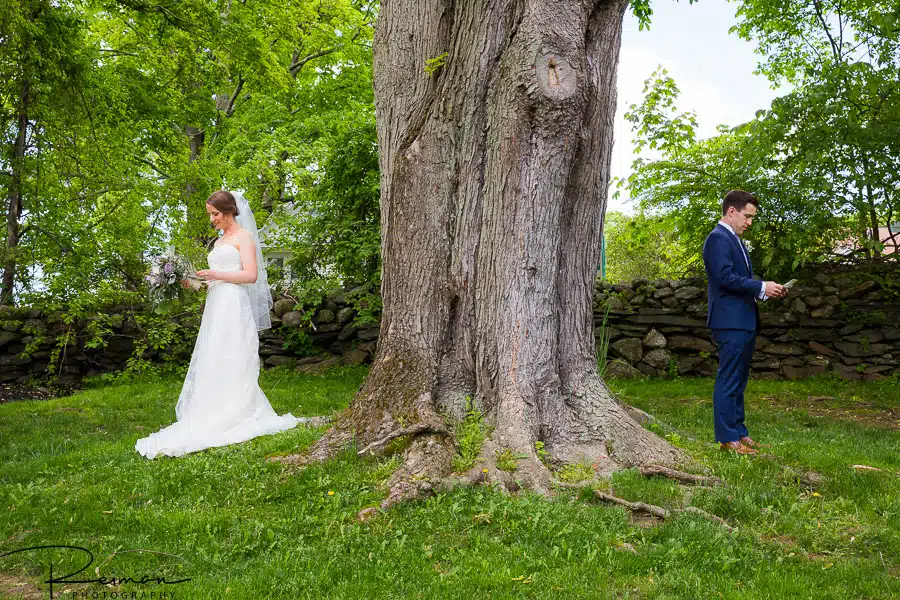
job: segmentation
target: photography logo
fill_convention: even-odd
[[[13,555],[28,552],[47,552],[53,550],[73,553],[76,561],[80,557],[86,561],[82,567],[70,573],[61,575],[55,569],[52,559],[49,563],[49,571],[47,579],[41,582],[48,586],[47,591],[51,600],[59,598],[71,599],[112,600],[175,600],[178,596],[172,586],[190,581],[191,578],[171,580],[162,577],[145,574],[136,576],[116,577],[107,577],[99,576],[93,579],[76,579],[77,576],[88,569],[94,561],[94,555],[88,549],[76,546],[64,545],[46,545],[18,549],[0,554],[0,559]],[[64,594],[57,591],[60,586],[95,584],[117,588],[124,585],[141,586],[141,590],[122,591],[105,589],[101,591],[68,591]]]

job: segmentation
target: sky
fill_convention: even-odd
[[[737,4],[723,0],[702,0],[692,5],[686,0],[654,0],[652,22],[649,30],[639,31],[637,21],[629,10],[625,18],[618,75],[618,102],[612,166],[612,176],[627,177],[634,159],[631,126],[623,117],[630,105],[642,102],[644,82],[660,64],[665,67],[681,91],[678,106],[679,112],[691,110],[696,111],[700,138],[714,135],[718,124],[734,126],[752,119],[757,110],[768,107],[773,99],[785,91],[774,91],[766,77],[752,74],[761,58],[755,54],[755,45],[728,32],[736,22],[735,13]],[[617,200],[610,197],[607,210],[633,213],[633,206],[625,193]]]

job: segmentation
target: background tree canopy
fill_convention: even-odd
[[[173,243],[186,254],[199,256],[211,235],[203,200],[217,188],[242,189],[256,209],[277,213],[291,205],[296,213],[331,217],[332,235],[346,243],[348,225],[337,223],[345,217],[333,186],[352,175],[324,174],[323,167],[350,168],[365,181],[368,197],[356,194],[350,224],[363,220],[377,232],[377,185],[375,189],[375,224],[371,204],[377,163],[348,164],[337,155],[357,129],[366,132],[372,119],[371,46],[376,2],[355,0],[291,0],[279,3],[190,0],[174,3],[137,0],[89,0],[59,3],[46,0],[0,0],[0,182],[7,211],[8,234],[2,257],[4,302],[67,304],[82,296],[109,301],[124,294],[140,294],[147,256]],[[318,256],[325,271],[356,278],[370,277],[377,268],[377,255],[368,239],[359,248],[343,248],[336,257]]]
[[[754,246],[753,258],[771,278],[788,278],[800,266],[838,258],[837,250],[851,239],[867,256],[878,256],[885,249],[876,232],[899,219],[900,203],[896,193],[900,151],[900,7],[896,3],[865,0],[855,2],[816,0],[753,0],[739,3],[735,33],[759,44],[760,71],[777,84],[789,83],[793,90],[758,112],[755,120],[733,128],[720,128],[718,136],[696,140],[696,119],[692,113],[675,114],[678,87],[663,69],[647,79],[643,104],[632,106],[626,116],[637,133],[635,152],[655,151],[654,160],[638,159],[628,180],[619,183],[636,200],[640,219],[664,215],[686,251],[674,270],[688,270],[697,264],[704,237],[718,220],[721,197],[731,188],[743,188],[757,195],[763,203],[760,216],[748,236]]]
[[[272,219],[270,243],[291,251],[294,286],[317,291],[341,282],[377,283],[380,267],[379,196],[372,84],[372,42],[377,0],[290,0],[279,3],[191,0],[174,3],[151,0],[0,0],[0,192],[7,218],[6,242],[0,249],[2,302],[58,306],[142,296],[147,257],[171,245],[200,261],[212,234],[202,204],[208,193],[221,187],[243,189],[263,222]],[[797,267],[835,258],[836,249],[855,239],[862,255],[877,257],[884,249],[875,231],[899,220],[898,177],[900,170],[900,9],[895,2],[872,0],[746,0],[738,3],[734,33],[759,45],[760,71],[777,84],[789,84],[791,92],[759,111],[755,120],[698,140],[695,114],[675,112],[678,85],[661,69],[648,78],[644,101],[627,112],[641,157],[619,189],[636,200],[636,216],[609,215],[606,222],[610,277],[678,276],[699,270],[702,240],[717,218],[720,199],[730,187],[749,189],[764,201],[760,219],[749,234],[754,259],[769,277],[788,277]],[[632,2],[632,9],[645,26],[652,15],[651,2]]]

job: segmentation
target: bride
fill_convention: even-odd
[[[299,420],[290,414],[278,416],[258,384],[260,366],[258,331],[272,326],[269,313],[272,303],[255,220],[248,204],[241,194],[218,190],[209,197],[206,206],[212,226],[224,232],[208,256],[210,269],[198,271],[197,275],[208,282],[209,291],[188,372],[176,406],[176,422],[136,442],[135,448],[144,457],[152,459],[159,455],[178,456],[208,448],[243,442],[261,435],[276,433],[296,426]]]

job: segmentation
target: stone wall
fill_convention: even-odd
[[[877,380],[900,375],[900,268],[882,267],[871,272],[819,273],[802,280],[786,300],[761,303],[762,326],[752,367],[754,377],[766,379],[797,379],[831,372],[850,380]],[[608,375],[616,377],[691,375],[714,376],[717,365],[716,349],[706,328],[706,282],[698,277],[679,281],[641,280],[611,286],[599,281],[594,295],[595,336],[600,343],[608,335]],[[52,377],[62,384],[76,384],[81,378],[122,370],[147,334],[138,317],[147,307],[113,306],[106,315],[66,324],[61,313],[45,314],[37,309],[0,307],[0,383],[20,383]],[[347,290],[332,290],[314,310],[296,310],[296,301],[286,298],[277,299],[273,308],[273,328],[260,335],[260,355],[265,367],[288,367],[304,373],[319,372],[335,365],[370,363],[377,346],[380,316],[372,305],[372,287],[363,286]],[[143,358],[153,363],[187,364],[200,316],[192,313],[174,324],[184,343],[174,348],[148,349]],[[55,348],[64,348],[49,374],[48,369]]]
[[[62,386],[74,385],[86,376],[96,376],[125,369],[136,348],[148,339],[161,337],[160,333],[148,333],[148,327],[140,317],[148,312],[148,306],[114,306],[100,315],[67,323],[62,312],[47,313],[31,308],[0,307],[0,383],[23,383],[48,380]],[[358,364],[372,361],[380,329],[377,321],[362,323],[357,309],[366,309],[366,297],[372,287],[363,286],[348,290],[333,290],[315,311],[295,311],[295,301],[285,298],[276,300],[272,314],[273,328],[260,333],[260,356],[264,367],[294,367],[300,372],[318,372],[339,364]],[[148,363],[187,365],[199,325],[200,312],[171,318],[175,333],[182,343],[155,349],[151,345],[142,356]],[[58,353],[58,360],[53,360],[54,352]]]
[[[877,380],[900,374],[900,270],[883,266],[873,272],[819,273],[802,280],[791,290],[788,298],[761,303],[761,328],[752,365],[752,376],[761,379],[798,379],[831,372],[849,380]],[[706,281],[700,277],[678,281],[641,280],[615,285],[599,284],[594,296],[595,336],[601,342],[605,331],[609,341],[607,374],[616,377],[688,375],[714,375],[717,367],[717,353],[706,325],[707,297]]]
[[[371,284],[344,290],[334,290],[328,293],[321,304],[313,312],[298,311],[294,301],[286,298],[276,301],[272,312],[273,328],[262,333],[260,337],[260,354],[266,366],[282,366],[295,367],[300,373],[315,373],[340,364],[354,365],[370,362],[376,349],[380,330],[377,312],[375,318],[361,319],[358,310],[367,310],[367,296],[372,292]],[[290,331],[302,332],[312,345],[299,355],[296,350],[285,349],[285,341],[290,339]],[[311,312],[311,318],[305,318]]]
[[[103,315],[69,322],[60,311],[48,313],[32,308],[0,307],[0,383],[13,383],[22,384],[47,381],[64,386],[76,384],[85,377],[123,370],[134,353],[136,344],[147,335],[135,315],[147,310],[146,307],[115,306]],[[180,352],[171,348],[155,350],[150,348],[144,357],[152,363],[174,362],[185,363],[190,359],[189,351],[183,348]],[[196,336],[196,324],[192,327],[179,328],[180,332],[190,330],[190,336]]]

